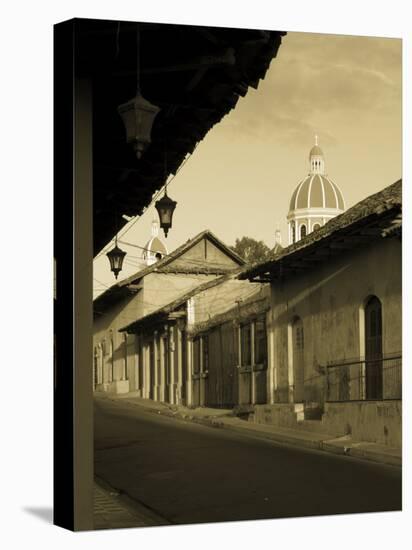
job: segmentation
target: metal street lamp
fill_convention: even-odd
[[[160,109],[156,106],[152,104],[141,95],[140,86],[140,28],[137,24],[137,69],[136,67],[137,83],[136,96],[125,103],[118,106],[118,112],[122,119],[126,130],[126,135],[127,143],[132,144],[138,159],[140,159],[144,151],[151,142],[151,132],[154,120]]]
[[[109,260],[111,270],[114,274],[116,279],[118,278],[118,274],[122,269],[123,262],[125,255],[126,257],[126,252],[122,251],[117,245],[117,234],[116,236],[115,243],[115,247],[106,254]]]
[[[177,202],[172,200],[167,194],[166,188],[165,193],[163,197],[155,203],[155,207],[159,215],[160,226],[164,231],[165,237],[167,237],[168,231],[172,226],[172,219],[173,215]]]
[[[127,102],[118,107],[118,111],[123,121],[126,131],[126,137],[127,143],[132,144],[138,159],[140,159],[144,151],[151,142],[151,132],[154,120],[160,109],[145,99],[138,90],[137,95]]]

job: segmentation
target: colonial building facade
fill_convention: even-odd
[[[141,340],[138,336],[119,331],[127,324],[148,315],[206,282],[210,282],[222,275],[242,266],[244,261],[209,231],[204,231],[188,241],[176,250],[144,268],[132,276],[112,286],[94,301],[94,386],[96,391],[119,393],[138,391],[144,397],[159,398],[165,399],[165,394],[155,396],[150,384],[143,386],[143,379],[141,357],[144,352],[148,357],[152,354],[152,361],[158,361],[158,357],[154,358],[155,348],[141,348]],[[172,403],[176,399],[171,397]]]
[[[365,199],[318,230],[285,249],[274,260],[245,271],[241,276],[260,283],[269,281],[271,288],[271,303],[268,321],[268,337],[269,359],[267,406],[256,411],[257,420],[292,426],[299,420],[318,418],[326,432],[350,433],[356,438],[399,446],[401,441],[401,413],[402,317],[401,272],[402,187],[400,181]]]

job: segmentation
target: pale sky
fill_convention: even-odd
[[[204,229],[210,229],[229,246],[244,235],[260,240],[273,247],[276,224],[281,228],[283,245],[287,244],[286,219],[291,195],[299,182],[309,171],[308,155],[316,133],[325,157],[325,171],[340,188],[344,196],[347,208],[369,195],[386,187],[401,177],[402,89],[402,42],[396,39],[303,33],[287,34],[264,79],[256,90],[250,88],[246,97],[240,98],[236,108],[209,132],[168,188],[168,193],[177,203],[172,228],[166,241],[169,252]],[[120,239],[143,247],[150,237],[151,222],[156,213],[153,207],[146,211]],[[102,255],[94,261],[95,296],[115,282],[106,255]],[[128,253],[119,280],[136,272],[141,251],[118,243]]]

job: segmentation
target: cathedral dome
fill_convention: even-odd
[[[322,151],[318,144],[317,136],[315,136],[315,144],[311,149],[309,155],[309,165],[310,169],[309,173],[298,185],[293,192],[290,203],[288,216],[289,244],[295,243],[300,239],[305,237],[307,234],[320,228],[331,219],[341,213],[345,210],[345,204],[341,189],[325,174],[325,159]]]
[[[159,227],[157,220],[153,220],[152,225],[151,231],[152,235],[145,245],[142,255],[142,258],[146,261],[147,265],[151,265],[168,254],[166,246],[160,238],[158,237]]]
[[[290,211],[301,209],[318,208],[344,210],[345,208],[344,198],[338,186],[329,179],[326,175],[318,174],[309,174],[297,186],[292,196],[290,203]]]
[[[144,248],[143,257],[146,259],[149,254],[153,255],[155,257],[156,253],[160,253],[162,257],[167,254],[167,250],[163,242],[157,237],[152,237],[146,244]]]

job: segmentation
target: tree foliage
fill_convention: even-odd
[[[262,241],[258,241],[249,237],[245,236],[240,239],[236,239],[235,246],[230,247],[248,263],[252,263],[264,261],[270,259],[271,255],[271,251],[269,247]]]

